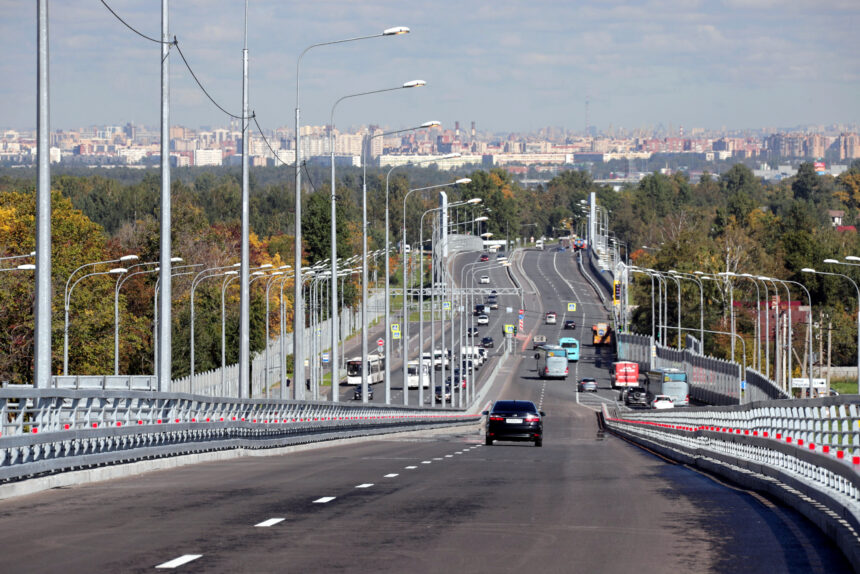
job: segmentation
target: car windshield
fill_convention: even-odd
[[[537,407],[530,401],[516,401],[502,400],[496,402],[493,408],[493,412],[514,412],[537,413]]]

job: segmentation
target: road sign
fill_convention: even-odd
[[[322,361],[324,364],[328,364],[330,361],[330,354],[327,352],[323,352],[322,355]]]
[[[570,312],[574,312],[576,311],[577,303],[573,302],[569,302],[567,305],[567,311]]]
[[[400,325],[396,323],[392,324],[391,325],[391,332],[394,333],[400,333]]]
[[[504,333],[507,334],[513,334],[514,332],[514,325],[512,324],[505,324],[504,327]]]
[[[443,301],[442,304],[442,309],[445,310],[450,310],[451,306],[451,305],[450,301]]]
[[[506,307],[506,313],[510,314],[511,312],[512,314],[512,308],[510,307]]]
[[[385,341],[383,340],[385,339],[381,338],[377,340],[377,345],[380,347],[384,346]]]

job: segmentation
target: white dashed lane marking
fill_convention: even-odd
[[[255,525],[255,527],[270,527],[275,525],[285,520],[285,518],[272,518]]]
[[[187,554],[189,555],[184,555],[167,562],[161,564],[154,567],[157,569],[171,569],[176,568],[183,565],[200,558],[202,555]]]
[[[406,466],[405,469],[415,469],[418,467],[416,466]]]
[[[374,483],[364,483],[359,485],[358,485],[354,488],[362,488],[360,489],[368,488],[374,485],[372,484]]]
[[[335,499],[337,497],[330,496],[328,497],[322,497],[318,499],[313,501],[313,503],[325,504]]]
[[[433,462],[431,461],[422,461],[421,465],[422,464],[430,464]]]
[[[392,473],[384,476],[384,478],[393,478],[398,476],[398,474],[396,473]]]

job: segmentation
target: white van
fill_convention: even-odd
[[[536,241],[535,246],[538,249],[544,250],[544,243],[542,239],[540,239]]]
[[[410,361],[407,365],[407,387],[411,389],[418,389],[421,380],[422,372],[423,371],[423,388],[429,388],[431,375],[430,371],[431,362],[428,360],[424,360],[419,363],[419,361]]]

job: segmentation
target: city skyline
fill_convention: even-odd
[[[292,6],[264,0],[249,2],[250,100],[264,130],[293,125],[296,57],[311,43],[379,32],[389,26],[410,26],[411,34],[313,50],[302,63],[302,124],[326,125],[333,101],[346,94],[395,86],[415,78],[427,81],[425,88],[372,96],[338,106],[337,126],[379,124],[400,127],[437,119],[447,127],[475,121],[482,132],[529,132],[553,125],[581,133],[587,124],[599,130],[652,128],[659,125],[716,130],[859,123],[856,102],[860,100],[860,67],[855,56],[860,43],[853,31],[860,15],[860,5],[844,0],[806,3],[769,0],[598,2],[569,6],[541,0],[526,5],[513,1],[463,5],[449,1],[427,6],[383,1],[358,5],[340,0]],[[99,3],[70,5],[51,3],[51,129],[114,124],[156,125],[159,111],[159,46],[131,33]],[[229,111],[239,111],[241,99],[242,2],[194,1],[171,4],[171,29],[194,70],[212,96]],[[0,126],[27,131],[35,124],[35,4],[1,0],[4,22]],[[178,57],[171,59],[171,124],[193,126],[226,124],[229,119],[205,98]],[[160,31],[160,6],[140,0],[107,3],[140,32],[156,37]]]

